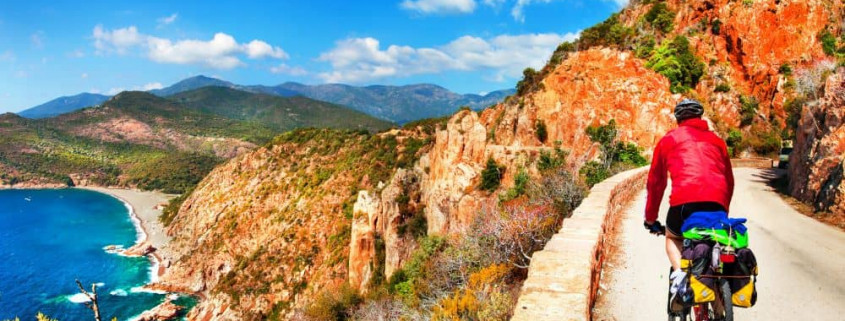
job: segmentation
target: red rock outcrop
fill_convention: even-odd
[[[173,304],[170,300],[166,300],[166,301],[152,309],[144,312],[136,319],[139,321],[161,321],[174,320],[183,309],[183,307]]]
[[[789,188],[792,195],[801,200],[810,203],[818,210],[830,211],[839,215],[845,214],[845,181],[843,181],[843,162],[845,158],[845,68],[839,68],[838,72],[828,78],[825,85],[825,96],[817,102],[809,104],[803,109],[795,144],[790,159],[788,169],[790,181]]]

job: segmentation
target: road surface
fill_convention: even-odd
[[[754,307],[748,309],[734,308],[736,320],[845,320],[845,232],[823,224],[797,212],[785,202],[766,184],[774,171],[743,168],[735,168],[736,186],[731,208],[731,217],[748,217],[749,243],[757,258],[760,272],[757,284],[758,300]],[[622,222],[616,241],[618,247],[605,270],[595,311],[594,320],[666,320],[667,281],[669,264],[665,254],[663,238],[649,235],[642,225],[645,202],[645,191],[630,206]],[[665,213],[668,206],[668,197],[661,206],[660,221],[665,223]]]

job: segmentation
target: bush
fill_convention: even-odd
[[[753,126],[751,131],[749,131],[748,144],[755,153],[766,156],[771,155],[779,151],[781,144],[781,138],[779,133],[774,128],[764,128]]]
[[[712,21],[711,26],[711,32],[715,35],[721,34],[720,33],[720,31],[722,23],[719,19],[716,19]]]
[[[522,95],[535,89],[537,84],[540,80],[540,75],[534,68],[529,67],[523,70],[523,79],[518,82],[516,87],[518,95]]]
[[[741,148],[743,139],[742,134],[738,129],[729,129],[728,136],[726,140],[726,145],[728,146],[730,157],[736,157],[738,152]]]
[[[786,125],[786,131],[791,134],[786,137],[790,138],[794,137],[794,133],[798,128],[803,107],[807,102],[807,98],[800,96],[795,98],[787,100],[785,104],[784,103],[784,108],[787,114]]]
[[[647,67],[652,69],[668,78],[671,86],[670,88],[673,93],[683,93],[696,86],[703,75],[705,66],[700,60],[692,51],[687,38],[679,35],[675,37],[672,41],[666,41],[656,50],[647,63]]]
[[[512,200],[525,194],[526,188],[529,182],[530,177],[525,169],[521,169],[517,175],[514,180],[514,186],[508,190],[505,194],[500,196],[501,201],[507,201]]]
[[[488,158],[487,162],[486,167],[482,172],[482,181],[479,187],[482,190],[488,191],[488,192],[496,190],[500,185],[503,174],[505,167],[497,164],[492,158]]]
[[[541,150],[539,154],[537,165],[538,170],[543,171],[557,168],[563,165],[568,153],[556,146],[554,153],[554,155],[550,152],[546,150]]]
[[[567,58],[569,53],[576,51],[575,43],[569,42],[563,42],[557,47],[555,51],[552,55],[549,63],[552,68],[558,65]]]
[[[610,174],[609,169],[605,165],[595,161],[590,161],[585,164],[579,171],[580,175],[584,178],[585,183],[590,187],[591,187],[608,178],[609,178]]]
[[[726,83],[721,83],[715,87],[714,92],[721,93],[726,93],[730,91],[731,89],[730,85],[729,85]]]
[[[740,103],[741,107],[740,114],[740,126],[747,126],[753,123],[754,118],[757,114],[759,103],[756,97],[752,96],[740,96]]]
[[[820,41],[821,41],[823,50],[827,55],[832,56],[836,55],[836,39],[831,32],[826,29],[820,32],[818,36]]]
[[[548,134],[546,125],[543,121],[538,119],[535,123],[535,134],[537,138],[541,143],[545,143],[548,137]]]
[[[314,302],[305,309],[305,315],[316,320],[346,320],[351,317],[350,312],[352,309],[363,301],[362,297],[346,283],[336,289],[328,289],[324,291],[316,298]]]
[[[645,21],[649,22],[654,28],[664,33],[668,33],[672,31],[673,23],[675,17],[675,13],[669,9],[664,2],[658,2],[652,6],[652,8],[648,11],[644,17]]]
[[[614,13],[605,21],[596,25],[586,29],[582,32],[577,44],[578,50],[585,50],[597,46],[602,46],[622,48],[626,48],[635,35],[635,31],[631,28],[626,27],[619,22],[619,13]]]
[[[636,57],[643,59],[649,59],[654,51],[655,45],[656,47],[656,42],[654,37],[650,35],[645,36],[638,41],[637,47],[635,53]]]
[[[617,142],[614,151],[612,159],[614,163],[620,163],[640,167],[649,163],[641,153],[642,149],[637,146],[636,144],[628,142]]]
[[[779,73],[786,76],[791,76],[793,71],[791,67],[788,63],[783,63],[779,68]]]

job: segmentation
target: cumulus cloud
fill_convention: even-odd
[[[309,73],[303,68],[299,67],[291,67],[284,63],[273,67],[269,70],[273,73],[278,74],[284,74],[292,76],[304,76]]]
[[[85,54],[82,50],[76,49],[76,50],[66,53],[66,56],[72,58],[82,58],[86,55]]]
[[[121,92],[129,90],[132,91],[147,91],[165,88],[160,82],[153,82],[140,86],[133,86],[127,89],[126,87],[115,87],[111,88],[107,91],[107,95],[115,95]],[[100,91],[92,88],[91,92],[96,93]]]
[[[84,79],[88,78],[89,75],[86,73],[82,73],[80,76],[80,78]]]
[[[405,0],[400,5],[403,9],[414,11],[425,14],[439,14],[462,13],[470,13],[474,11],[476,7],[476,3],[475,0]],[[484,0],[486,2],[492,0]]]
[[[511,77],[518,77],[525,67],[539,68],[544,65],[550,54],[561,42],[574,40],[579,36],[575,33],[562,34],[547,33],[543,34],[503,35],[487,39],[470,36],[461,37],[437,48],[416,48],[408,46],[391,45],[382,50],[379,40],[372,38],[355,38],[338,41],[333,49],[321,54],[317,60],[327,62],[333,67],[331,71],[321,73],[317,76],[327,82],[361,82],[390,77],[407,77],[412,75],[438,73],[446,71],[488,71],[492,79],[501,80]]]
[[[245,65],[240,56],[244,55],[250,59],[274,58],[279,59],[288,59],[288,54],[279,47],[275,47],[261,40],[254,40],[243,44],[239,43],[230,35],[223,33],[217,33],[209,40],[201,40],[191,39],[174,41],[169,39],[152,36],[140,33],[135,26],[110,30],[103,29],[102,25],[97,25],[93,32],[94,45],[98,54],[111,53],[126,54],[133,50],[138,50],[152,61],[171,64],[197,64],[216,69],[231,69]]]
[[[157,28],[162,28],[167,25],[171,24],[176,21],[178,17],[178,13],[174,13],[169,16],[165,17],[162,17],[158,19],[157,20],[158,23]]]

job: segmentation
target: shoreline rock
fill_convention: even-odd
[[[185,308],[175,304],[169,299],[152,309],[144,312],[138,317],[137,321],[161,321],[172,320],[179,316],[179,313]]]

